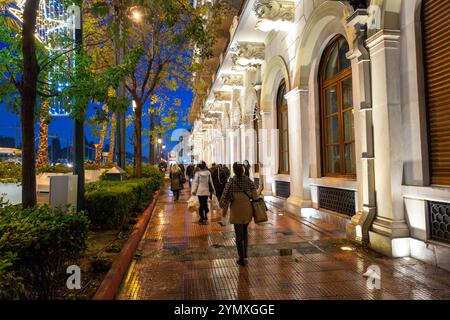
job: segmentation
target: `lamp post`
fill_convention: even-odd
[[[79,211],[83,209],[84,203],[84,181],[85,177],[84,170],[84,145],[85,141],[84,124],[84,120],[75,118],[74,123],[74,167],[73,174],[78,176],[77,191],[77,210]],[[76,56],[75,63],[78,63],[80,52],[82,48],[82,11],[80,7],[76,5],[73,5],[68,8],[68,13],[73,17],[76,52]]]
[[[124,10],[125,14],[118,5],[115,15],[119,18],[119,39],[114,42],[115,50],[118,54],[115,55],[116,65],[120,65],[123,61],[125,50],[124,32],[123,28],[124,18],[126,17],[137,22],[141,21],[143,15],[139,7],[135,6]],[[126,165],[126,113],[123,109],[116,112],[117,124],[116,136],[117,146],[117,165],[125,171]],[[121,98],[126,96],[124,80],[119,83],[117,94]]]
[[[162,139],[160,138],[159,137],[157,141],[158,143],[158,161],[161,162],[161,158],[162,148],[161,143],[162,145]]]
[[[161,158],[164,158],[165,161],[166,159],[165,160],[164,154],[165,156],[164,150],[166,149],[166,145],[162,145],[162,151]]]

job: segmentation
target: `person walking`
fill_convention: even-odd
[[[174,164],[170,169],[169,177],[171,181],[171,189],[173,193],[175,198],[174,201],[178,201],[179,200],[180,190],[182,190],[182,172],[180,168],[177,164]]]
[[[208,219],[207,214],[209,213],[208,202],[208,198],[215,192],[213,183],[211,178],[211,174],[207,167],[205,162],[203,161],[198,164],[198,170],[195,174],[192,185],[192,189],[191,191],[193,196],[198,196],[200,206],[199,209],[199,214],[200,218],[199,223],[205,225]]]
[[[231,175],[229,168],[228,169],[227,165],[223,164],[222,167],[222,168],[224,171],[226,175],[227,179],[227,181],[228,181]]]
[[[211,170],[212,178],[213,183],[216,194],[217,199],[220,201],[221,198],[225,187],[228,180],[226,173],[222,167],[223,166],[219,164],[214,167],[215,168]]]
[[[244,175],[250,178],[250,174],[251,166],[248,160],[246,160],[243,162],[244,174]]]
[[[258,200],[258,195],[254,183],[244,173],[244,168],[242,164],[234,163],[233,166],[234,177],[230,179],[226,185],[220,201],[220,205],[223,210],[223,215],[226,216],[229,208],[230,208],[230,223],[234,225],[234,227],[236,238],[236,246],[239,257],[237,263],[242,266],[246,265],[248,249],[248,226],[252,219],[253,215],[253,209],[251,200]]]
[[[192,186],[192,181],[194,177],[195,173],[195,168],[193,164],[191,162],[186,168],[186,174],[189,184],[190,189]]]

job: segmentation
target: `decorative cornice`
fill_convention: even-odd
[[[240,74],[224,74],[223,76],[222,74],[222,79],[224,86],[235,88],[240,88],[244,86],[244,76]]]
[[[233,62],[236,66],[245,67],[250,67],[256,65],[260,65],[264,62],[265,56],[265,43],[243,42],[239,42],[232,48],[233,54],[232,58]]]
[[[255,28],[265,32],[269,32],[273,30],[284,30],[288,28],[290,24],[295,20],[295,3],[292,1],[268,0],[257,0],[254,5],[253,9],[258,19],[258,21]]]

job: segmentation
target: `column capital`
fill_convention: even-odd
[[[366,40],[366,44],[371,51],[372,49],[381,44],[383,44],[385,48],[398,48],[400,43],[401,31],[399,30],[391,30],[383,29],[378,32]]]
[[[301,94],[309,93],[309,89],[306,87],[299,88],[297,87],[295,88],[292,89],[292,90],[285,94],[285,98],[288,100],[290,100],[296,97],[298,98]]]

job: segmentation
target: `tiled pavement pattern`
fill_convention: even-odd
[[[173,203],[171,193],[166,187],[161,193],[152,218],[117,298],[122,299],[192,300],[203,299],[217,299],[221,300],[238,299],[248,300],[315,299],[450,299],[450,273],[410,258],[390,259],[354,246],[341,238],[345,237],[330,226],[315,220],[298,219],[284,213],[277,205],[271,205],[270,221],[264,225],[251,224],[249,234],[249,263],[246,268],[240,267],[235,263],[237,257],[232,226],[222,227],[216,222],[220,220],[218,212],[212,215],[207,226],[197,224],[198,216],[187,209],[188,189],[184,190],[179,203]],[[381,290],[369,290],[363,275],[371,264],[381,268]]]

